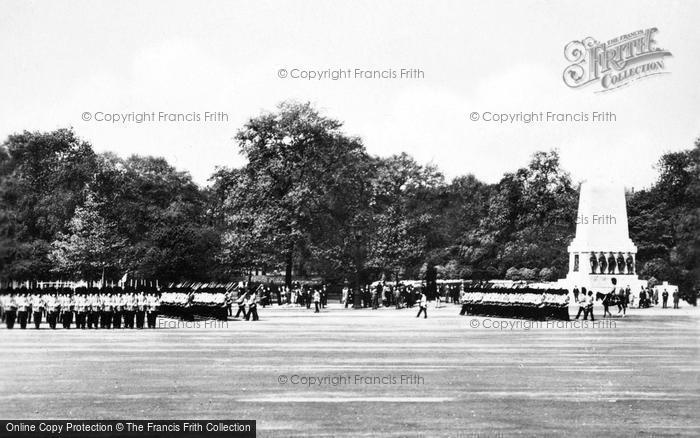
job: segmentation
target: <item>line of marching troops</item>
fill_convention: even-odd
[[[73,326],[79,329],[140,328],[155,328],[159,305],[159,298],[155,293],[135,292],[104,292],[97,290],[78,290],[74,292],[69,289],[57,291],[39,290],[30,291],[21,290],[16,293],[10,291],[0,294],[0,318],[9,330],[17,324],[22,330],[32,323],[37,330],[45,319],[51,329],[56,329],[59,325],[68,330]]]
[[[461,315],[477,315],[540,320],[550,319],[569,320],[568,306],[569,302],[568,289],[549,289],[533,288],[525,285],[501,286],[491,284],[487,282],[470,282],[462,292],[461,300],[462,306]]]

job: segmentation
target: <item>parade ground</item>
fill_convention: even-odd
[[[415,309],[342,309],[336,304],[320,313],[298,308],[260,308],[261,321],[195,322],[188,327],[176,320],[160,320],[158,330],[0,330],[0,415],[5,419],[257,419],[258,436],[443,436],[466,437],[553,436],[700,436],[700,337],[700,313],[696,308],[631,310],[628,316],[595,326],[564,326],[562,321],[537,326],[534,322],[459,315],[459,306],[429,307],[427,319],[415,319]]]

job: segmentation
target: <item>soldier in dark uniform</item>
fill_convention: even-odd
[[[322,286],[321,295],[321,306],[322,308],[326,308],[327,304],[328,296],[327,286],[325,284]]]
[[[624,257],[621,252],[618,255],[616,262],[617,262],[617,266],[619,273],[620,274],[624,274],[625,270],[625,261]]]
[[[410,284],[406,291],[406,304],[408,308],[412,308],[415,304],[415,298],[416,292],[413,288]]]
[[[599,257],[598,259],[598,263],[600,270],[601,275],[606,273],[607,263],[607,261],[605,255],[601,252]]]
[[[264,288],[263,298],[262,301],[262,307],[264,308],[269,305],[270,307],[272,304],[272,291],[270,286],[269,285]]]
[[[615,268],[616,262],[615,257],[612,252],[609,253],[608,262],[608,274],[615,274]]]
[[[669,295],[666,289],[664,289],[662,293],[662,308],[667,308],[667,303]]]
[[[136,307],[135,298],[133,294],[126,294],[125,299],[123,313],[124,328],[134,329],[134,316]]]
[[[78,294],[75,298],[74,308],[75,312],[75,318],[76,328],[85,329],[86,323],[86,297],[82,294]]]
[[[591,269],[591,274],[595,274],[598,264],[597,259],[594,253],[591,253],[591,255],[589,259],[589,261]]]
[[[674,307],[672,308],[676,309],[679,309],[680,294],[679,294],[678,290],[675,290],[672,295],[673,299]]]
[[[573,292],[575,302],[578,302],[579,290],[577,286],[575,285],[572,292]]]
[[[304,288],[301,292],[300,300],[303,302],[301,303],[302,307],[305,303],[307,309],[310,309],[311,303],[311,291],[305,287]]]
[[[645,290],[643,286],[642,287],[639,293],[639,299],[638,308],[647,307],[646,304],[647,295]]]

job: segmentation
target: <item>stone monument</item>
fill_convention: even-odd
[[[639,279],[635,270],[637,248],[629,237],[626,201],[623,187],[612,184],[600,184],[585,182],[581,184],[575,237],[568,248],[569,260],[569,271],[566,278],[558,281],[559,286],[572,290],[577,286],[579,290],[583,287],[594,292],[608,292],[613,288],[611,278],[616,278],[618,287],[630,287],[632,294],[636,297],[645,281]]]

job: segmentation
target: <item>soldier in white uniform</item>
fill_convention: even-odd
[[[61,300],[61,321],[64,329],[69,329],[72,323],[73,315],[73,300],[70,294],[66,292],[63,296]]]
[[[17,297],[16,301],[17,305],[17,319],[21,329],[26,329],[28,321],[30,305],[27,294],[22,294]]]
[[[82,329],[86,329],[86,313],[87,303],[86,298],[82,293],[76,296],[74,305],[75,315],[76,328]]]
[[[98,328],[99,312],[99,303],[97,295],[94,292],[87,297],[86,309],[87,315],[87,329]]]
[[[146,307],[147,311],[146,315],[148,328],[155,328],[156,326],[157,315],[158,307],[158,301],[157,297],[153,294],[149,294],[147,298],[147,303]]]
[[[251,314],[254,321],[258,321],[257,304],[258,299],[256,293],[252,292],[249,297],[247,301],[248,309],[246,316],[246,320],[250,320]]]
[[[101,319],[100,323],[102,328],[106,328],[108,329],[112,327],[113,315],[113,298],[112,294],[107,294],[102,297],[102,304]]]
[[[114,294],[112,299],[113,307],[113,328],[117,329],[121,328],[123,305],[122,297],[118,294]]]
[[[319,307],[321,299],[321,295],[319,291],[317,289],[314,293],[314,298],[315,312],[313,313],[319,313]]]
[[[17,304],[15,295],[11,293],[4,301],[4,313],[5,321],[7,329],[13,329],[16,320],[17,314]]]
[[[57,294],[53,294],[48,296],[46,301],[47,321],[51,329],[56,329],[56,326],[59,315],[60,305]]]
[[[39,329],[41,324],[42,320],[43,313],[45,309],[45,303],[43,299],[39,294],[32,295],[31,305],[33,314],[33,318],[34,324],[36,329]]]
[[[125,294],[123,304],[124,308],[123,313],[124,324],[124,328],[134,328],[134,316],[136,305],[135,300],[133,294]]]
[[[238,306],[238,310],[234,317],[235,318],[237,318],[242,312],[243,318],[247,319],[247,315],[245,307],[246,307],[247,296],[248,294],[247,293],[243,293],[236,301],[236,302]]]
[[[144,329],[144,324],[146,309],[147,305],[146,298],[142,291],[136,298],[136,329]]]

